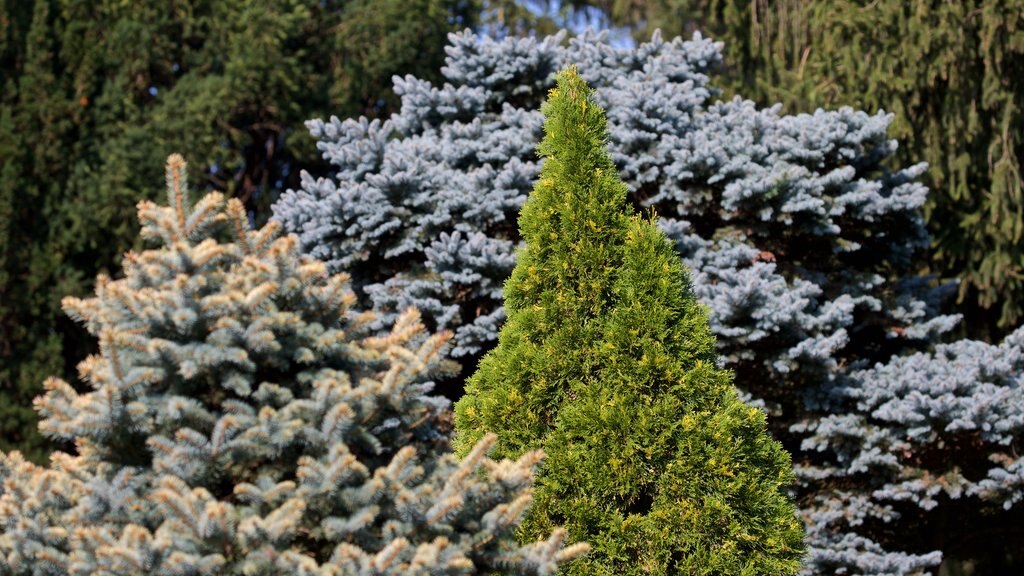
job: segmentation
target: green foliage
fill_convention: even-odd
[[[561,27],[556,17],[537,9],[538,6],[519,0],[481,0],[480,20],[481,28],[488,31],[489,36],[502,37],[506,35],[519,36],[528,36],[532,34],[542,37],[556,33]]]
[[[890,133],[904,145],[893,161],[900,166],[926,160],[931,167],[924,181],[933,191],[925,210],[935,247],[931,267],[938,273],[961,279],[960,296],[967,319],[964,325],[971,335],[995,340],[1024,319],[1024,182],[1021,177],[1024,144],[1024,4],[1016,0],[919,1],[887,0],[788,0],[770,3],[757,0],[574,0],[567,3],[579,10],[596,6],[613,24],[633,28],[637,39],[646,38],[654,27],[671,36],[699,29],[726,43],[726,96],[737,93],[763,104],[783,103],[788,112],[812,112],[816,107],[833,108],[846,105],[865,110],[883,109],[896,114]]]
[[[539,447],[549,455],[539,475],[534,507],[520,534],[529,539],[563,522],[572,539],[590,541],[595,552],[569,565],[567,575],[636,574],[795,574],[800,566],[802,530],[785,491],[792,481],[788,454],[767,434],[764,414],[739,400],[729,372],[716,367],[715,340],[674,247],[655,223],[629,214],[625,188],[606,149],[605,116],[587,85],[572,68],[562,73],[545,106],[545,138],[539,150],[546,159],[539,179],[518,220],[526,244],[504,292],[508,321],[501,330],[498,347],[485,356],[456,407],[456,450],[465,454],[486,432],[498,433],[497,455],[510,458]]]
[[[172,154],[167,167],[169,206],[139,202],[142,236],[159,247],[126,255],[124,279],[98,278],[95,298],[65,298],[64,309],[98,339],[99,351],[78,366],[88,392],[78,392],[60,378],[50,378],[36,404],[45,434],[76,443],[76,455],[56,451],[47,469],[25,461],[19,453],[0,454],[0,575],[229,575],[364,576],[497,573],[540,576],[553,573],[561,562],[584,553],[586,544],[563,548],[563,531],[555,529],[543,541],[524,546],[515,543],[515,530],[531,500],[532,469],[543,455],[536,450],[499,463],[485,456],[495,437],[485,436],[460,463],[452,454],[444,431],[447,402],[428,395],[434,375],[454,368],[445,360],[447,333],[426,334],[414,308],[402,314],[387,335],[366,336],[374,315],[353,310],[346,274],[328,275],[324,263],[299,255],[295,236],[279,237],[277,223],[253,231],[241,201],[215,192],[190,202],[183,158]]]
[[[147,195],[149,167],[160,164],[172,150],[188,150],[194,159],[191,178],[200,188],[218,190],[242,200],[255,222],[264,222],[277,192],[298,185],[299,170],[322,163],[302,122],[327,113],[384,115],[397,100],[390,90],[392,75],[410,72],[438,80],[446,34],[473,24],[477,9],[474,0],[272,0],[177,0],[159,3],[112,0],[5,0],[0,3],[0,274],[0,449],[21,448],[34,461],[42,461],[49,449],[35,432],[35,420],[27,406],[46,374],[74,375],[74,362],[94,348],[86,334],[58,312],[61,294],[84,295],[96,274],[110,272],[138,235],[133,206]]]

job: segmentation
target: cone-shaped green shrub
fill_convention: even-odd
[[[389,336],[365,336],[372,315],[354,312],[345,274],[329,276],[323,263],[298,256],[295,236],[276,237],[276,224],[252,231],[241,202],[210,193],[190,207],[184,184],[185,164],[177,154],[168,163],[169,208],[143,201],[139,210],[143,237],[163,242],[161,247],[127,256],[123,280],[100,279],[95,299],[66,298],[64,308],[100,340],[100,352],[79,365],[87,392],[80,392],[61,380],[51,378],[37,404],[44,434],[76,442],[78,454],[54,453],[50,468],[37,467],[16,453],[0,456],[0,576],[278,576],[407,576],[492,574],[547,575],[562,561],[582,553],[587,546],[562,547],[562,531],[527,547],[516,544],[514,531],[530,501],[532,468],[541,455],[532,451],[516,461],[493,462],[485,454],[494,436],[485,437],[461,463],[455,459],[441,425],[446,403],[427,395],[429,378],[444,367],[445,334],[426,335],[414,309],[400,316]]]
[[[671,243],[653,222],[630,214],[626,192],[605,149],[606,119],[586,84],[572,67],[562,73],[544,108],[546,136],[539,150],[546,159],[539,179],[518,221],[526,244],[505,290],[506,321],[497,348],[485,356],[456,407],[456,452],[467,453],[484,434],[495,431],[500,439],[496,454],[509,458],[543,447],[548,456],[538,476],[535,502],[520,535],[529,540],[563,523],[573,539],[589,541],[594,552],[567,565],[566,574],[593,576],[606,574],[783,575],[799,571],[803,533],[786,490],[791,480],[789,456],[766,432],[764,413],[741,402],[733,386],[730,372],[716,367],[715,342],[704,311],[692,291],[687,273]]]

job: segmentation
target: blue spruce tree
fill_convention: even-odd
[[[791,117],[741,99],[719,102],[709,77],[721,63],[721,46],[703,38],[664,40],[657,34],[636,48],[615,48],[603,34],[495,40],[452,34],[443,86],[408,77],[394,79],[402,110],[386,121],[318,119],[307,123],[324,156],[338,169],[330,179],[303,175],[303,188],[286,193],[274,208],[276,218],[300,239],[301,249],[324,260],[330,269],[351,271],[355,293],[386,322],[412,303],[422,310],[428,326],[455,331],[453,354],[471,368],[495,343],[505,315],[499,302],[521,241],[515,228],[516,216],[541,168],[535,149],[543,135],[539,106],[563,64],[577,64],[607,113],[611,155],[636,207],[654,209],[690,271],[696,295],[708,308],[721,362],[735,373],[737,387],[767,409],[772,432],[795,456],[799,499],[808,527],[809,573],[920,574],[932,572],[942,560],[1024,557],[1016,543],[1024,540],[1021,505],[1007,494],[1022,494],[1013,474],[1024,430],[1008,397],[1021,378],[1020,366],[997,362],[988,383],[1002,394],[987,408],[965,371],[952,389],[932,372],[917,371],[901,356],[925,352],[959,320],[940,311],[942,300],[956,289],[915,275],[929,241],[920,211],[929,191],[917,181],[925,164],[888,169],[898,144],[886,136],[892,116],[845,109]],[[902,435],[909,399],[883,417],[861,396],[884,382],[895,399],[934,398],[933,413],[911,439]],[[964,341],[933,352],[954,365],[985,363],[994,348]],[[910,490],[955,470],[970,482],[1002,485],[1002,490]],[[858,468],[860,450],[886,460],[886,469]],[[975,433],[958,427],[960,408],[978,416]],[[848,415],[847,430],[833,426],[836,415]],[[1003,430],[1002,436],[982,435],[984,425]],[[463,385],[456,379],[450,393],[457,397]],[[1015,350],[1012,338],[999,350]]]
[[[414,309],[401,313],[386,335],[365,335],[372,314],[355,312],[345,274],[329,275],[323,263],[298,255],[295,237],[277,237],[278,224],[251,231],[242,203],[212,192],[191,206],[185,185],[185,163],[176,154],[168,161],[169,208],[142,201],[138,207],[143,237],[160,243],[162,247],[126,256],[124,280],[98,279],[95,299],[66,298],[64,308],[99,339],[100,352],[79,365],[89,392],[79,393],[66,382],[51,378],[36,403],[45,435],[76,442],[77,454],[56,453],[49,468],[37,467],[17,453],[0,456],[0,575],[265,575],[552,574],[559,563],[584,553],[586,545],[563,548],[561,529],[542,542],[520,547],[513,534],[531,500],[532,470],[542,456],[534,450],[515,461],[493,461],[485,455],[496,439],[488,435],[460,462],[452,454],[441,422],[448,403],[428,394],[432,375],[451,368],[443,358],[448,334],[426,334]]]

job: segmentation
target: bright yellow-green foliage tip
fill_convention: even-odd
[[[506,321],[497,348],[485,356],[456,407],[456,449],[463,455],[488,431],[499,435],[495,457],[514,457],[538,447],[548,455],[538,476],[534,505],[520,535],[524,542],[563,524],[573,540],[590,542],[593,553],[568,565],[562,573],[574,575],[790,575],[799,572],[803,533],[793,505],[784,492],[792,480],[789,456],[767,433],[764,414],[739,400],[730,373],[715,366],[715,342],[704,310],[694,296],[686,270],[670,242],[654,222],[632,215],[626,201],[626,190],[605,147],[606,121],[593,93],[573,66],[562,72],[544,107],[546,135],[539,149],[545,160],[541,175],[518,220],[526,243],[505,289]]]

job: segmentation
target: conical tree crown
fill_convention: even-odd
[[[538,480],[537,499],[521,535],[530,537],[563,522],[573,538],[590,542],[595,552],[569,565],[569,574],[794,574],[799,570],[802,531],[785,491],[791,480],[789,456],[766,432],[764,414],[739,400],[728,371],[715,367],[715,342],[704,311],[694,297],[686,271],[669,240],[652,221],[629,215],[624,188],[605,149],[605,119],[586,83],[572,67],[562,73],[544,108],[546,137],[539,150],[546,159],[541,176],[519,219],[526,244],[505,290],[508,319],[495,350],[485,356],[456,408],[457,450],[465,452],[488,431],[500,437],[498,453],[506,457],[541,447],[549,454]]]
[[[77,442],[78,456],[57,453],[49,470],[36,467],[17,454],[0,455],[0,575],[236,575],[366,576],[488,573],[551,574],[562,560],[582,554],[586,545],[562,549],[562,532],[529,547],[516,544],[513,532],[531,501],[532,469],[542,454],[529,451],[516,461],[494,462],[484,455],[495,438],[487,435],[461,463],[451,455],[440,417],[447,403],[428,395],[430,378],[446,367],[443,353],[448,334],[426,334],[414,309],[402,315],[388,336],[365,336],[370,315],[353,311],[345,274],[327,275],[324,263],[297,255],[295,236],[278,237],[275,224],[253,231],[241,202],[212,193],[190,204],[182,157],[174,155],[168,164],[169,207],[143,201],[139,208],[143,234],[162,246],[126,257],[123,280],[100,279],[94,299],[66,298],[64,307],[99,339],[100,351],[79,366],[88,391],[81,392],[57,378],[46,382],[47,394],[36,401],[44,434]]]

